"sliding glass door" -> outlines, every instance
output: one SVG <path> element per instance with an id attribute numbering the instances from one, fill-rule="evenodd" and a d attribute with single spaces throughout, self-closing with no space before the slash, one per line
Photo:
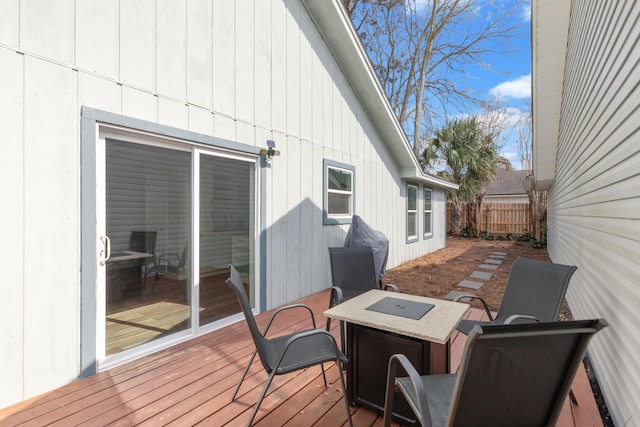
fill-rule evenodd
<path id="1" fill-rule="evenodd" d="M 115 359 L 124 353 L 136 355 L 191 336 L 215 327 L 215 323 L 239 312 L 237 301 L 224 282 L 228 275 L 227 264 L 234 264 L 243 274 L 248 294 L 255 300 L 254 266 L 255 250 L 255 180 L 256 158 L 207 150 L 189 144 L 133 142 L 124 138 L 104 138 L 104 221 L 97 226 L 107 255 L 99 264 L 104 270 L 98 287 L 104 310 L 98 310 L 98 337 L 104 336 L 103 346 L 98 347 L 99 360 Z"/>
<path id="2" fill-rule="evenodd" d="M 229 299 L 234 301 L 235 297 L 224 281 L 228 276 L 227 264 L 232 264 L 238 269 L 243 277 L 249 295 L 253 297 L 251 282 L 254 268 L 253 255 L 254 228 L 255 216 L 254 211 L 255 165 L 239 159 L 202 154 L 200 164 L 200 242 L 199 246 L 200 260 L 199 293 L 199 324 L 204 325 L 221 319 L 237 312 L 238 306 L 228 304 Z"/>

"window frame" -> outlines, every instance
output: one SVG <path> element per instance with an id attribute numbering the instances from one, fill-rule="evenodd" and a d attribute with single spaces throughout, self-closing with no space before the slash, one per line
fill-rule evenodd
<path id="1" fill-rule="evenodd" d="M 355 209 L 355 186 L 356 170 L 355 166 L 326 159 L 323 159 L 323 221 L 324 225 L 351 224 Z M 349 173 L 351 176 L 351 187 L 350 191 L 346 191 L 330 190 L 328 181 L 330 168 Z M 340 194 L 350 194 L 349 207 L 349 213 L 343 214 L 329 214 L 329 193 Z"/>
<path id="2" fill-rule="evenodd" d="M 419 190 L 419 185 L 415 183 L 407 181 L 406 184 L 406 203 L 405 207 L 406 209 L 405 213 L 406 225 L 406 235 L 407 243 L 415 242 L 419 240 L 419 227 L 418 212 Z M 410 189 L 415 189 L 415 205 L 413 209 L 410 209 Z M 415 234 L 410 234 L 410 230 L 411 216 L 413 216 L 413 221 Z"/>
<path id="3" fill-rule="evenodd" d="M 427 186 L 423 186 L 423 198 L 422 202 L 423 210 L 423 222 L 422 220 L 423 228 L 423 239 L 428 239 L 433 237 L 433 189 Z M 427 229 L 427 223 L 426 219 L 428 214 L 429 216 L 429 226 Z M 430 209 L 427 209 L 426 204 L 427 200 L 429 200 Z M 430 196 L 427 198 L 427 194 Z"/>

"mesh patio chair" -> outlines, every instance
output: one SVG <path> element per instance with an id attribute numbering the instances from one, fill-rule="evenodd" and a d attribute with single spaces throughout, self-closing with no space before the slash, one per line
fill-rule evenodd
<path id="1" fill-rule="evenodd" d="M 333 285 L 331 289 L 329 308 L 363 293 L 373 289 L 379 289 L 379 282 L 376 278 L 376 270 L 374 264 L 373 252 L 371 247 L 329 247 L 332 282 Z M 344 326 L 344 322 L 340 321 L 340 327 L 341 346 L 343 353 L 345 352 Z M 391 290 L 395 292 L 399 292 L 398 287 L 392 284 L 386 284 L 383 289 Z M 326 330 L 329 331 L 331 320 L 329 317 L 326 324 Z"/>
<path id="2" fill-rule="evenodd" d="M 574 321 L 487 326 L 475 326 L 467 339 L 458 374 L 420 376 L 404 355 L 393 355 L 389 362 L 383 425 L 387 427 L 391 424 L 393 402 L 396 386 L 406 399 L 422 426 L 490 426 L 494 427 L 523 425 L 540 426 L 553 426 L 557 421 L 576 373 L 583 359 L 588 343 L 595 333 L 608 325 L 605 321 L 597 319 Z M 396 377 L 396 371 L 401 366 L 409 377 Z"/>
<path id="3" fill-rule="evenodd" d="M 540 261 L 522 257 L 518 257 L 513 264 L 508 278 L 500 307 L 494 319 L 486 303 L 482 298 L 470 293 L 457 293 L 453 301 L 476 299 L 480 301 L 490 321 L 462 320 L 457 327 L 458 330 L 468 335 L 475 325 L 534 322 L 551 322 L 557 320 L 570 280 L 577 267 Z"/>
<path id="4" fill-rule="evenodd" d="M 347 358 L 341 353 L 333 336 L 324 330 L 316 329 L 315 319 L 311 310 L 308 306 L 301 304 L 296 304 L 283 307 L 275 311 L 262 334 L 259 329 L 256 322 L 239 273 L 233 266 L 229 264 L 230 277 L 225 281 L 234 292 L 242 309 L 253 340 L 256 348 L 231 398 L 233 402 L 257 353 L 263 366 L 268 375 L 268 379 L 256 404 L 247 425 L 251 425 L 266 394 L 267 390 L 275 375 L 286 374 L 313 366 L 333 361 L 337 364 L 349 423 L 352 427 L 350 408 L 341 367 L 348 362 Z M 269 338 L 265 337 L 275 317 L 283 311 L 296 308 L 305 309 L 310 313 L 313 329 L 306 330 L 290 334 Z M 321 366 L 325 388 L 327 385 L 324 368 Z"/>

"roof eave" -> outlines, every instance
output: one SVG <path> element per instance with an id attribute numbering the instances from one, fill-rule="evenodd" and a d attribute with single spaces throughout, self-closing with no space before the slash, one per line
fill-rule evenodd
<path id="1" fill-rule="evenodd" d="M 532 39 L 532 73 L 533 165 L 533 174 L 535 178 L 535 188 L 540 190 L 549 189 L 554 182 L 561 113 L 563 84 L 566 58 L 570 11 L 571 2 L 548 0 L 532 0 L 532 6 L 531 35 Z"/>
<path id="2" fill-rule="evenodd" d="M 310 0 L 301 0 L 340 66 L 354 91 L 365 109 L 377 131 L 386 145 L 403 177 L 426 182 L 438 187 L 451 188 L 456 185 L 439 179 L 433 179 L 423 173 L 409 141 L 391 106 L 370 62 L 361 41 L 344 8 L 339 0 L 326 1 Z"/>

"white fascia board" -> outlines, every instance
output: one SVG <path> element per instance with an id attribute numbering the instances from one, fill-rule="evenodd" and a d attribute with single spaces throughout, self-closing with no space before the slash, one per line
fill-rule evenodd
<path id="1" fill-rule="evenodd" d="M 370 118 L 392 155 L 399 169 L 409 169 L 420 170 L 420 165 L 413 152 L 412 147 L 394 112 L 378 79 L 357 33 L 340 0 L 301 0 L 319 31 L 322 35 Z"/>
<path id="2" fill-rule="evenodd" d="M 549 189 L 555 178 L 555 172 L 561 113 L 563 85 L 566 60 L 571 1 L 545 0 L 532 0 L 531 36 L 532 42 L 532 98 L 533 172 L 536 188 L 540 190 Z"/>
<path id="3" fill-rule="evenodd" d="M 424 173 L 420 173 L 419 170 L 411 169 L 405 169 L 407 170 L 402 170 L 400 174 L 403 179 L 445 189 L 448 190 L 457 190 L 459 187 L 459 185 L 448 181 L 433 175 L 428 174 Z"/>

